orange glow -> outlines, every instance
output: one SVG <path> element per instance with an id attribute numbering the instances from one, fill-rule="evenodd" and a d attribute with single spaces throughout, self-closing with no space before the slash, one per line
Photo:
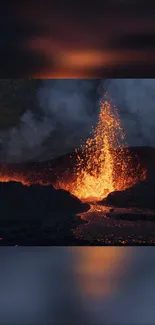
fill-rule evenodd
<path id="1" fill-rule="evenodd" d="M 67 66 L 70 68 L 74 67 L 75 68 L 83 68 L 81 69 L 88 67 L 101 67 L 106 62 L 106 58 L 103 54 L 103 52 L 98 51 L 69 51 L 71 52 L 66 52 L 61 55 L 59 55 L 58 59 L 60 64 L 64 65 L 66 68 Z"/>
<path id="2" fill-rule="evenodd" d="M 34 184 L 47 185 L 51 185 L 51 182 L 43 179 L 44 178 L 43 175 L 41 175 L 37 175 L 37 173 L 33 173 L 29 171 L 28 170 L 26 174 L 24 174 L 20 172 L 16 172 L 12 170 L 8 169 L 10 168 L 6 166 L 6 168 L 4 167 L 0 172 L 0 182 L 4 182 L 5 183 L 13 181 L 13 182 L 17 182 L 29 187 L 30 186 Z M 42 180 L 41 177 L 41 176 L 42 176 Z"/>
<path id="3" fill-rule="evenodd" d="M 6 172 L 6 174 L 0 173 L 0 182 L 4 182 L 5 183 L 13 181 L 21 183 L 24 185 L 29 186 L 32 184 L 23 176 L 16 174 L 13 173 L 12 175 L 8 175 Z"/>
<path id="4" fill-rule="evenodd" d="M 106 197 L 111 192 L 118 190 L 124 190 L 130 187 L 139 181 L 146 178 L 146 172 L 138 166 L 136 170 L 132 167 L 132 158 L 124 141 L 125 136 L 122 128 L 120 124 L 119 116 L 116 107 L 112 107 L 108 101 L 101 102 L 101 106 L 97 128 L 92 130 L 92 136 L 88 138 L 85 144 L 81 146 L 80 150 L 77 150 L 78 156 L 74 176 L 75 179 L 68 182 L 61 180 L 59 182 L 59 187 L 67 190 L 82 200 L 94 201 L 98 201 Z"/>
<path id="5" fill-rule="evenodd" d="M 75 266 L 76 270 L 77 278 L 81 289 L 84 294 L 93 297 L 106 296 L 114 293 L 117 289 L 119 285 L 119 282 L 123 274 L 128 266 L 128 262 L 130 261 L 130 250 L 128 250 L 128 257 L 125 262 L 125 250 L 121 248 L 117 247 L 83 247 L 82 249 L 78 249 L 78 257 L 77 262 Z"/>
<path id="6" fill-rule="evenodd" d="M 112 107 L 108 101 L 101 103 L 99 118 L 96 129 L 92 129 L 91 137 L 87 139 L 86 143 L 82 145 L 76 152 L 77 161 L 75 166 L 73 162 L 74 169 L 70 171 L 64 169 L 61 178 L 58 170 L 49 168 L 49 169 L 45 171 L 37 172 L 37 170 L 29 170 L 24 172 L 26 173 L 14 171 L 6 165 L 3 166 L 0 172 L 0 182 L 6 182 L 13 181 L 22 183 L 24 185 L 29 186 L 33 184 L 48 185 L 52 185 L 57 189 L 63 189 L 68 191 L 83 201 L 98 201 L 106 197 L 110 193 L 117 190 L 124 190 L 136 184 L 138 181 L 146 179 L 146 170 L 142 169 L 139 164 L 135 169 L 133 163 L 134 159 L 131 155 L 124 140 L 125 138 L 124 132 L 120 124 L 119 116 L 116 107 Z"/>
<path id="7" fill-rule="evenodd" d="M 127 65 L 132 65 L 136 63 L 136 66 L 150 62 L 154 59 L 154 54 L 147 50 L 142 50 L 144 51 L 129 49 L 131 50 L 119 49 L 113 49 L 112 51 L 108 48 L 100 49 L 100 47 L 88 45 L 83 46 L 79 45 L 78 47 L 72 42 L 66 45 L 63 40 L 59 41 L 49 36 L 42 36 L 33 38 L 27 42 L 23 50 L 27 51 L 28 49 L 37 55 L 37 54 L 41 54 L 44 58 L 45 62 L 45 67 L 33 74 L 33 78 L 39 78 L 43 79 L 54 78 L 95 78 L 101 74 L 107 75 L 109 69 L 111 75 L 113 70 L 117 69 L 118 66 Z"/>

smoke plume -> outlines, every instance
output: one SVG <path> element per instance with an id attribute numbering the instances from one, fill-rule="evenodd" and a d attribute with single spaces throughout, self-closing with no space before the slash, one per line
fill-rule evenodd
<path id="1" fill-rule="evenodd" d="M 70 152 L 80 145 L 81 138 L 85 139 L 89 135 L 92 125 L 95 126 L 99 111 L 99 100 L 104 98 L 104 90 L 108 91 L 110 97 L 112 101 L 118 108 L 122 123 L 126 132 L 126 139 L 129 145 L 135 146 L 139 145 L 148 146 L 155 146 L 155 138 L 154 134 L 155 122 L 154 108 L 155 100 L 155 79 L 77 79 L 50 79 L 37 82 L 37 90 L 35 93 L 35 102 L 24 98 L 24 91 L 22 92 L 23 104 L 20 100 L 20 109 L 16 107 L 19 100 L 15 101 L 14 115 L 11 115 L 13 110 L 9 97 L 12 96 L 8 87 L 8 95 L 2 96 L 9 99 L 9 106 L 6 108 L 4 103 L 1 108 L 0 139 L 0 162 L 40 161 L 55 158 Z M 18 110 L 18 123 L 12 124 L 17 112 Z M 29 97 L 34 96 L 33 91 L 34 84 Z M 19 94 L 15 92 L 17 98 L 21 93 L 21 88 Z M 7 124 L 4 128 L 3 120 Z M 7 86 L 5 85 L 5 93 Z M 7 119 L 10 115 L 10 120 Z"/>
<path id="2" fill-rule="evenodd" d="M 32 160 L 44 160 L 54 158 L 72 151 L 75 147 L 79 146 L 81 138 L 85 138 L 91 130 L 91 127 L 97 117 L 97 85 L 101 82 L 98 80 L 82 80 L 78 79 L 70 80 L 58 80 L 44 80 L 38 90 L 36 97 L 38 104 L 37 112 L 32 107 L 28 107 L 21 116 L 19 125 L 14 126 L 6 130 L 1 131 L 0 137 L 1 161 L 6 162 L 18 162 Z"/>
<path id="3" fill-rule="evenodd" d="M 105 87 L 108 92 L 113 103 L 118 107 L 121 119 L 126 132 L 127 138 L 129 145 L 136 146 L 155 146 L 155 137 L 154 133 L 155 125 L 155 79 L 112 79 L 105 82 Z"/>

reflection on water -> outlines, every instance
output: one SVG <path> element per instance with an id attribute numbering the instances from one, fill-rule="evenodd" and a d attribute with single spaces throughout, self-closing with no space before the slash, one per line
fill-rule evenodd
<path id="1" fill-rule="evenodd" d="M 125 254 L 125 250 L 121 248 L 117 247 L 83 247 L 78 249 L 78 257 L 75 264 L 76 266 L 76 272 L 79 285 L 84 295 L 86 295 L 86 299 L 91 298 L 97 298 L 106 296 L 111 294 L 117 289 L 119 285 L 119 281 L 122 275 L 126 271 L 127 263 L 124 265 Z M 127 262 L 130 259 L 130 254 L 129 254 Z"/>
<path id="2" fill-rule="evenodd" d="M 125 325 L 155 324 L 155 318 L 154 300 L 155 292 L 155 251 L 153 247 L 75 247 L 68 248 L 58 247 L 36 247 L 27 248 L 18 247 L 16 248 L 3 248 L 0 252 L 1 263 L 0 274 L 0 324 L 7 325 L 32 325 L 41 324 L 50 325 L 66 325 L 70 324 L 82 325 L 84 324 L 93 325 L 97 324 L 114 325 L 120 324 Z"/>
<path id="3" fill-rule="evenodd" d="M 155 324 L 155 318 L 154 300 L 155 290 L 155 251 L 153 247 L 91 247 L 87 248 L 82 248 L 78 249 L 79 258 L 76 260 L 77 266 L 76 271 L 78 282 L 80 285 L 81 291 L 84 295 L 89 306 L 89 310 L 95 316 L 96 324 L 104 324 L 117 325 L 118 323 L 123 325 L 132 324 Z"/>

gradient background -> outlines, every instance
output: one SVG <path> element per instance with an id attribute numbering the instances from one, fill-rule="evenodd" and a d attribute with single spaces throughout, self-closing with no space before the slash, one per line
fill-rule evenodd
<path id="1" fill-rule="evenodd" d="M 122 324 L 154 324 L 155 320 L 154 298 L 155 292 L 155 251 L 153 247 L 112 247 L 62 248 L 52 247 L 22 248 L 18 247 L 14 248 L 6 248 L 1 248 L 0 255 L 1 260 L 0 279 L 0 324 L 9 325 L 18 324 L 22 325 L 49 324 L 109 324 L 113 325 Z"/>
<path id="2" fill-rule="evenodd" d="M 154 2 L 150 0 L 146 1 L 122 0 L 109 0 L 105 2 L 97 1 L 93 2 L 73 1 L 46 1 L 35 1 L 25 4 L 17 1 L 7 4 L 3 3 L 0 20 L 1 26 L 1 46 L 0 63 L 0 77 L 10 78 L 29 77 L 49 78 L 52 77 L 62 78 L 75 77 L 143 77 L 149 77 L 154 76 L 155 70 L 155 31 Z"/>

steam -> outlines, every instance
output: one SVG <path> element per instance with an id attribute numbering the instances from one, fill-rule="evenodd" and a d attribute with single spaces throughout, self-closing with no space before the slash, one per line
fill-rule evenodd
<path id="1" fill-rule="evenodd" d="M 134 146 L 155 146 L 155 138 L 154 134 L 155 126 L 155 79 L 112 79 L 105 82 L 105 87 L 109 94 L 112 99 L 113 103 L 119 108 L 120 116 L 124 126 L 126 132 L 127 138 L 129 145 Z"/>
<path id="2" fill-rule="evenodd" d="M 32 107 L 27 107 L 27 109 L 20 118 L 20 125 L 12 127 L 6 130 L 0 131 L 0 162 L 16 162 L 42 160 L 51 159 L 73 151 L 75 147 L 79 146 L 82 137 L 84 139 L 89 135 L 92 125 L 95 126 L 99 111 L 99 100 L 104 97 L 104 93 L 103 89 L 107 90 L 112 100 L 117 106 L 119 110 L 121 119 L 125 129 L 129 145 L 136 146 L 140 145 L 155 146 L 155 135 L 154 137 L 155 121 L 154 109 L 155 101 L 155 79 L 113 79 L 107 80 L 85 79 L 53 79 L 51 80 L 43 80 L 42 85 L 38 90 L 36 101 L 38 102 L 38 112 Z"/>
<path id="3" fill-rule="evenodd" d="M 36 100 L 38 101 L 38 110 L 37 115 L 33 108 L 28 108 L 25 113 L 21 116 L 19 127 L 13 127 L 0 133 L 1 162 L 19 162 L 31 160 L 44 160 L 54 158 L 72 151 L 76 147 L 80 144 L 81 137 L 85 138 L 91 130 L 91 127 L 97 117 L 96 90 L 96 85 L 100 82 L 97 80 L 79 80 L 81 79 L 67 80 L 45 80 L 42 82 L 42 86 L 38 91 Z"/>
<path id="4" fill-rule="evenodd" d="M 94 96 L 94 90 L 97 82 L 99 81 L 93 80 L 83 80 L 75 79 L 73 80 L 52 80 L 44 81 L 44 86 L 39 92 L 39 100 L 42 112 L 51 122 L 51 125 L 53 125 L 54 132 L 51 136 L 50 140 L 53 152 L 53 154 L 55 150 L 55 156 L 74 150 L 75 147 L 79 146 L 81 138 L 85 138 L 91 130 L 92 124 L 94 124 L 94 119 L 97 118 L 97 107 Z"/>

